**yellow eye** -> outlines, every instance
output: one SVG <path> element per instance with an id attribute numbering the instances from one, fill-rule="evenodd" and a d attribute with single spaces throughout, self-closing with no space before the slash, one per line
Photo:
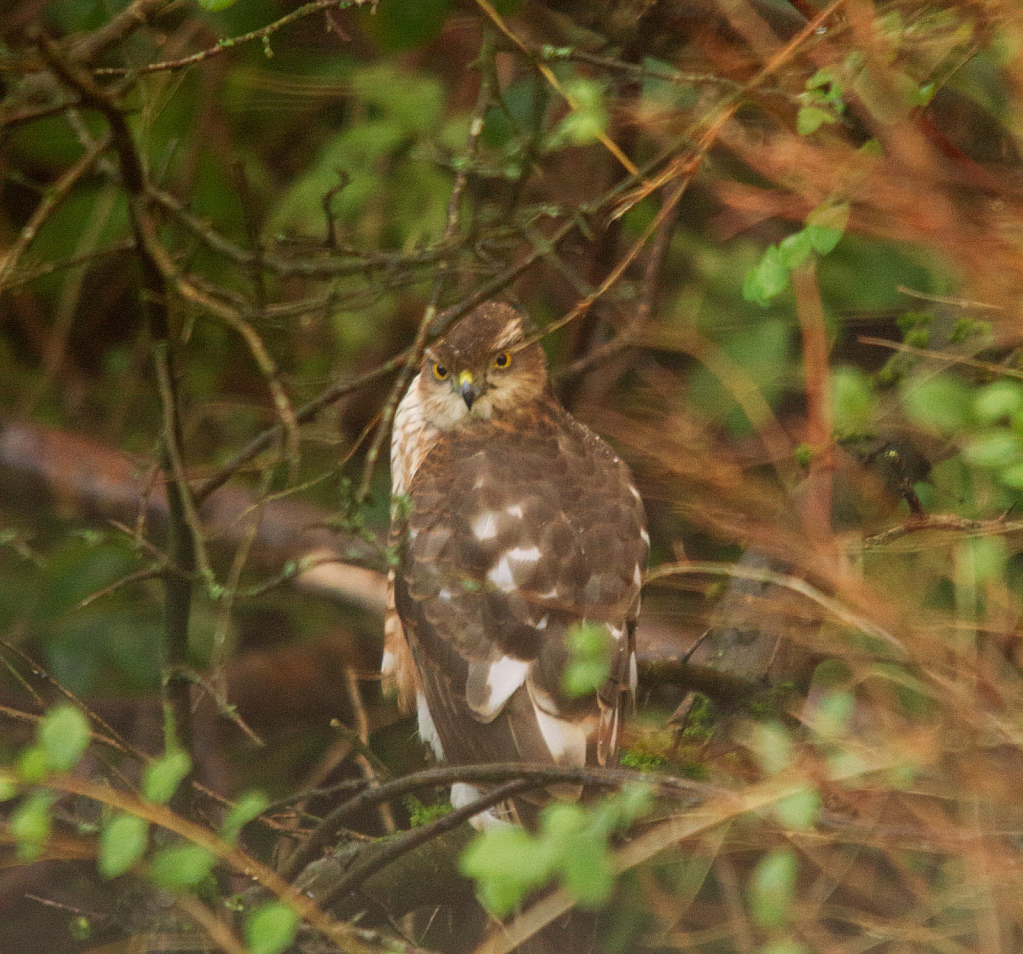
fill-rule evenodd
<path id="1" fill-rule="evenodd" d="M 507 351 L 503 351 L 494 356 L 492 363 L 494 367 L 500 369 L 506 368 L 510 365 L 511 357 Z"/>
<path id="2" fill-rule="evenodd" d="M 433 373 L 436 379 L 441 380 L 445 380 L 449 375 L 449 370 L 447 367 L 440 364 L 433 364 Z"/>

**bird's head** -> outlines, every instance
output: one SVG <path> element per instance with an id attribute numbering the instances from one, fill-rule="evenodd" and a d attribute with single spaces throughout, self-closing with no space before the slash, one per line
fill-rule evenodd
<path id="1" fill-rule="evenodd" d="M 486 419 L 520 410 L 544 395 L 548 383 L 545 356 L 538 343 L 527 343 L 528 328 L 524 316 L 505 303 L 487 303 L 463 318 L 445 336 L 426 351 L 417 384 L 425 419 L 441 429 L 451 429 L 474 419 Z"/>

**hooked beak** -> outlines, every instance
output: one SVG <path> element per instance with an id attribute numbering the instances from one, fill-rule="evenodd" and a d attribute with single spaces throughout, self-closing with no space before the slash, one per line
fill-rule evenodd
<path id="1" fill-rule="evenodd" d="M 472 374 L 468 371 L 462 371 L 458 377 L 458 390 L 470 411 L 475 401 L 481 396 L 483 388 L 474 381 Z"/>

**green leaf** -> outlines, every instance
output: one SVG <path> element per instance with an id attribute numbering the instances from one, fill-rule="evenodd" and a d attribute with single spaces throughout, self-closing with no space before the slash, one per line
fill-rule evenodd
<path id="1" fill-rule="evenodd" d="M 930 431 L 945 434 L 959 433 L 969 428 L 972 416 L 972 395 L 968 388 L 957 380 L 947 375 L 940 375 L 919 381 L 911 381 L 901 390 L 901 399 L 908 414 L 914 423 Z"/>
<path id="2" fill-rule="evenodd" d="M 164 757 L 148 764 L 143 774 L 143 792 L 146 800 L 162 805 L 167 804 L 191 768 L 191 761 L 187 753 L 181 749 L 170 749 Z"/>
<path id="3" fill-rule="evenodd" d="M 72 938 L 78 942 L 83 942 L 91 939 L 93 930 L 92 925 L 88 918 L 83 915 L 79 915 L 72 918 L 68 924 L 68 930 Z"/>
<path id="4" fill-rule="evenodd" d="M 649 812 L 653 804 L 653 785 L 643 782 L 629 782 L 619 793 L 604 800 L 601 807 L 606 807 L 611 817 L 610 827 L 617 828 L 626 827 L 638 818 Z"/>
<path id="5" fill-rule="evenodd" d="M 851 209 L 849 202 L 841 203 L 826 203 L 812 211 L 807 218 L 806 231 L 814 251 L 821 255 L 826 255 L 834 249 L 845 233 L 850 215 Z"/>
<path id="6" fill-rule="evenodd" d="M 1015 489 L 1023 489 L 1023 462 L 1022 462 L 1002 468 L 998 473 L 999 480 L 1006 486 Z"/>
<path id="7" fill-rule="evenodd" d="M 971 438 L 963 450 L 963 457 L 973 465 L 986 468 L 1005 468 L 1019 463 L 1023 457 L 1023 447 L 1018 436 L 1008 429 L 998 428 L 978 434 Z"/>
<path id="8" fill-rule="evenodd" d="M 802 136 L 810 135 L 825 123 L 835 123 L 838 119 L 831 111 L 817 106 L 808 105 L 800 108 L 797 114 L 797 132 Z"/>
<path id="9" fill-rule="evenodd" d="M 562 689 L 570 696 L 577 697 L 592 693 L 605 683 L 610 674 L 613 639 L 605 625 L 583 622 L 571 626 L 565 639 L 570 658 L 562 676 Z"/>
<path id="10" fill-rule="evenodd" d="M 264 812 L 269 805 L 269 800 L 262 792 L 250 792 L 243 795 L 239 801 L 230 809 L 221 828 L 221 836 L 227 841 L 231 843 L 235 842 L 244 826 Z"/>
<path id="11" fill-rule="evenodd" d="M 759 926 L 765 928 L 777 928 L 788 924 L 798 871 L 798 858 L 792 849 L 776 849 L 771 851 L 760 860 L 752 875 L 750 889 L 750 908 L 753 921 Z"/>
<path id="12" fill-rule="evenodd" d="M 57 798 L 56 794 L 47 790 L 38 790 L 27 795 L 12 814 L 9 823 L 11 832 L 17 845 L 17 854 L 22 860 L 33 861 L 41 855 L 52 831 L 52 822 L 51 809 Z"/>
<path id="13" fill-rule="evenodd" d="M 15 797 L 18 791 L 17 786 L 13 779 L 5 776 L 0 776 L 0 804 Z"/>
<path id="14" fill-rule="evenodd" d="M 778 246 L 772 245 L 765 251 L 760 263 L 748 272 L 744 283 L 743 294 L 745 300 L 765 305 L 788 287 L 790 278 L 789 271 L 784 262 L 784 257 Z"/>
<path id="15" fill-rule="evenodd" d="M 146 851 L 148 844 L 149 823 L 144 819 L 130 814 L 114 814 L 105 821 L 100 832 L 97 862 L 101 876 L 108 878 L 113 878 L 123 874 L 133 867 Z"/>
<path id="16" fill-rule="evenodd" d="M 790 735 L 779 723 L 765 722 L 754 724 L 751 729 L 750 747 L 764 771 L 772 775 L 777 774 L 789 767 L 793 759 L 793 743 Z"/>
<path id="17" fill-rule="evenodd" d="M 819 736 L 825 739 L 835 739 L 841 737 L 848 729 L 855 711 L 855 695 L 846 689 L 835 689 L 824 693 L 812 714 L 812 727 Z"/>
<path id="18" fill-rule="evenodd" d="M 383 0 L 374 6 L 373 12 L 360 17 L 365 29 L 377 40 L 384 52 L 390 53 L 422 47 L 440 33 L 452 6 L 452 0 Z"/>
<path id="19" fill-rule="evenodd" d="M 554 137 L 555 142 L 564 139 L 575 145 L 584 145 L 598 139 L 608 127 L 609 117 L 604 100 L 604 90 L 601 84 L 590 79 L 578 78 L 565 83 L 564 91 L 572 106 L 571 111 L 563 119 Z"/>
<path id="20" fill-rule="evenodd" d="M 805 229 L 788 236 L 779 243 L 780 258 L 785 267 L 791 271 L 804 263 L 812 250 L 808 234 Z"/>
<path id="21" fill-rule="evenodd" d="M 489 830 L 479 834 L 462 855 L 459 864 L 462 873 L 476 880 L 484 906 L 499 917 L 508 914 L 518 906 L 529 891 L 546 883 L 553 873 L 555 859 L 551 841 L 537 840 L 521 829 L 509 827 Z"/>
<path id="22" fill-rule="evenodd" d="M 993 424 L 1005 418 L 1018 414 L 1023 408 L 1023 385 L 1016 381 L 1000 379 L 978 389 L 974 401 L 974 411 L 978 421 L 984 424 Z"/>
<path id="23" fill-rule="evenodd" d="M 911 104 L 920 107 L 924 107 L 930 104 L 934 97 L 938 88 L 935 83 L 925 83 L 915 89 L 911 97 Z"/>
<path id="24" fill-rule="evenodd" d="M 859 369 L 848 366 L 841 366 L 834 370 L 831 377 L 834 427 L 838 435 L 860 435 L 868 432 L 878 406 L 878 401 L 870 379 Z"/>
<path id="25" fill-rule="evenodd" d="M 22 780 L 28 783 L 35 783 L 43 779 L 50 769 L 49 757 L 41 745 L 37 744 L 28 747 L 21 753 L 18 763 L 19 772 Z"/>
<path id="26" fill-rule="evenodd" d="M 607 842 L 613 811 L 589 810 L 577 804 L 553 803 L 542 812 L 540 842 L 549 846 L 554 855 L 556 868 L 560 870 L 565 889 L 584 907 L 592 908 L 600 906 L 610 893 L 614 881 Z M 611 796 L 607 801 L 613 801 L 617 796 Z"/>
<path id="27" fill-rule="evenodd" d="M 58 772 L 66 772 L 75 766 L 81 758 L 89 744 L 91 732 L 88 718 L 77 708 L 70 705 L 62 705 L 53 709 L 47 714 L 39 725 L 38 740 L 51 769 Z"/>
<path id="28" fill-rule="evenodd" d="M 279 954 L 291 946 L 295 938 L 300 921 L 299 917 L 292 909 L 282 902 L 274 901 L 261 906 L 250 913 L 246 920 L 244 930 L 251 954 Z"/>
<path id="29" fill-rule="evenodd" d="M 614 874 L 611 862 L 611 856 L 605 841 L 596 837 L 590 832 L 581 832 L 573 841 L 570 851 L 565 852 L 562 856 L 563 883 L 566 891 L 575 898 L 581 907 L 589 909 L 599 908 L 609 897 L 614 885 Z"/>
<path id="30" fill-rule="evenodd" d="M 808 91 L 818 90 L 830 86 L 834 78 L 832 70 L 822 67 L 815 72 L 806 82 L 805 86 Z"/>
<path id="31" fill-rule="evenodd" d="M 209 11 L 214 12 L 228 8 L 234 4 L 237 0 L 197 0 L 199 6 Z"/>
<path id="32" fill-rule="evenodd" d="M 209 875 L 215 863 L 215 856 L 201 846 L 193 844 L 184 844 L 163 849 L 154 856 L 150 868 L 150 876 L 155 883 L 165 888 L 185 888 L 195 886 Z"/>
<path id="33" fill-rule="evenodd" d="M 819 819 L 822 805 L 822 800 L 819 792 L 815 788 L 807 787 L 778 801 L 774 808 L 774 815 L 782 825 L 790 829 L 805 829 L 813 827 Z"/>
<path id="34" fill-rule="evenodd" d="M 1006 563 L 1008 555 L 1006 543 L 1003 537 L 988 536 L 963 539 L 957 548 L 957 558 L 960 566 L 969 572 L 976 581 L 983 584 L 1000 581 L 1004 578 Z"/>

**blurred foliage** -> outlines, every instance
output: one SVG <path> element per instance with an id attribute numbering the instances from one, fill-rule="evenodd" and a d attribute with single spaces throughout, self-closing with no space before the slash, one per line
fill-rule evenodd
<path id="1" fill-rule="evenodd" d="M 4 876 L 0 881 L 0 949 L 84 951 L 123 939 L 204 930 L 225 950 L 385 950 L 398 924 L 421 949 L 470 951 L 479 940 L 471 917 L 434 917 L 459 875 L 416 874 L 386 899 L 334 910 L 348 933 L 333 937 L 305 893 L 298 900 L 256 865 L 285 861 L 360 784 L 403 778 L 425 765 L 412 725 L 379 690 L 380 582 L 390 560 L 386 422 L 404 380 L 402 355 L 425 320 L 433 331 L 480 298 L 511 297 L 543 327 L 578 311 L 544 340 L 562 399 L 631 462 L 647 504 L 655 563 L 639 635 L 643 680 L 622 763 L 660 783 L 649 805 L 628 792 L 547 807 L 538 828 L 481 835 L 462 863 L 491 909 L 527 922 L 540 891 L 561 886 L 548 903 L 602 907 L 600 941 L 606 951 L 1016 950 L 1022 932 L 1018 779 L 1023 759 L 1020 604 L 1023 575 L 1023 391 L 1020 340 L 1023 25 L 1011 0 L 849 0 L 808 28 L 819 2 L 680 0 L 522 3 L 112 0 L 41 4 L 23 0 L 0 17 L 0 677 Z M 403 831 L 441 835 L 449 807 L 430 780 L 385 804 L 355 805 L 319 848 L 402 845 Z M 568 677 L 585 693 L 607 673 L 607 646 L 580 626 Z M 163 489 L 186 478 L 186 522 L 197 538 L 195 573 L 174 562 L 182 531 Z M 187 687 L 196 729 L 190 752 L 176 746 L 169 683 Z M 377 573 L 320 583 L 308 571 L 328 553 Z M 169 632 L 183 608 L 189 645 L 174 660 Z M 260 871 L 236 898 L 225 872 Z M 195 586 L 184 607 L 167 594 L 186 575 Z M 136 904 L 157 883 L 178 900 Z M 169 352 L 173 374 L 159 387 L 155 373 Z"/>

